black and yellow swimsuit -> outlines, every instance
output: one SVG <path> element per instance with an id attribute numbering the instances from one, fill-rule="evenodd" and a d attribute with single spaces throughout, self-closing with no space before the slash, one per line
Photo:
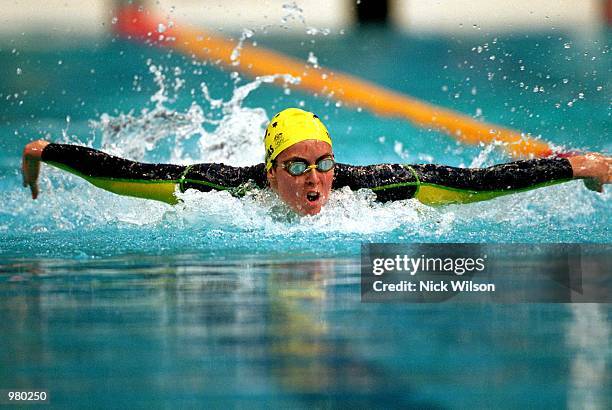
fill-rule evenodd
<path id="1" fill-rule="evenodd" d="M 468 203 L 567 181 L 572 179 L 573 172 L 569 160 L 562 158 L 519 161 L 485 168 L 469 169 L 427 164 L 415 165 L 385 164 L 362 166 L 336 164 L 333 186 L 334 190 L 346 186 L 353 190 L 365 188 L 372 190 L 380 201 L 388 201 L 415 198 L 426 204 Z M 201 191 L 226 190 L 238 197 L 250 189 L 267 187 L 265 164 L 243 167 L 209 163 L 184 166 L 168 164 L 155 164 L 135 162 L 117 157 L 86 147 L 61 144 L 49 144 L 43 150 L 42 161 L 82 177 L 97 187 L 119 194 L 157 200 L 173 204 L 180 202 L 174 192 L 195 189 Z"/>

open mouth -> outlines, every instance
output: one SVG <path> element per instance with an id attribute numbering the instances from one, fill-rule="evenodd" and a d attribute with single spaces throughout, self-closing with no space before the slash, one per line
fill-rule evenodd
<path id="1" fill-rule="evenodd" d="M 313 191 L 307 193 L 306 197 L 309 202 L 316 202 L 320 197 L 320 193 L 318 192 Z"/>

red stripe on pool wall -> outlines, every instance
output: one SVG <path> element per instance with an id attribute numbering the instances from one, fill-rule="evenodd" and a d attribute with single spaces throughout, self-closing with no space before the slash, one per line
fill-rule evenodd
<path id="1" fill-rule="evenodd" d="M 119 8 L 115 13 L 117 18 L 116 29 L 117 32 L 125 36 L 129 36 L 136 39 L 146 39 L 155 40 L 155 37 L 151 35 L 156 32 L 157 28 L 155 21 L 144 11 L 138 9 L 138 7 L 131 6 Z"/>

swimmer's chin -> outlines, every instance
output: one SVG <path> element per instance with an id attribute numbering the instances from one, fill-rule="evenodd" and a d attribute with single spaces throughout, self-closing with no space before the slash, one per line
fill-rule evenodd
<path id="1" fill-rule="evenodd" d="M 312 202 L 308 202 L 302 205 L 298 205 L 298 207 L 293 209 L 298 215 L 303 216 L 312 216 L 316 215 L 320 213 L 327 202 L 326 198 L 318 198 L 317 200 Z"/>
<path id="2" fill-rule="evenodd" d="M 306 209 L 299 213 L 302 216 L 313 216 L 318 214 L 321 212 L 322 208 L 320 205 L 319 207 L 310 209 Z"/>
<path id="3" fill-rule="evenodd" d="M 298 204 L 294 203 L 292 204 L 281 200 L 280 197 L 278 198 L 281 203 L 277 209 L 281 209 L 283 208 L 294 215 L 299 217 L 310 216 L 314 216 L 320 214 L 327 202 L 328 197 L 317 193 L 317 196 L 314 200 L 310 200 L 306 197 L 304 201 Z"/>
<path id="4" fill-rule="evenodd" d="M 294 212 L 301 216 L 312 216 L 320 214 L 324 209 L 327 203 L 327 200 L 321 201 L 321 200 L 316 203 L 307 204 L 297 209 L 293 209 Z"/>

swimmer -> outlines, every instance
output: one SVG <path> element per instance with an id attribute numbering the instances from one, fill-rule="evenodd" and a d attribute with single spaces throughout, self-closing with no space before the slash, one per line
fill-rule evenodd
<path id="1" fill-rule="evenodd" d="M 415 198 L 426 204 L 469 203 L 576 179 L 583 179 L 590 189 L 603 191 L 602 185 L 612 182 L 612 158 L 596 154 L 575 155 L 567 158 L 550 158 L 519 161 L 483 168 L 466 169 L 430 164 L 385 164 L 358 166 L 336 163 L 329 134 L 325 126 L 315 114 L 295 108 L 289 108 L 275 115 L 268 124 L 264 138 L 265 150 L 265 163 L 252 166 L 236 167 L 223 164 L 207 163 L 184 166 L 165 164 L 140 163 L 117 157 L 87 147 L 52 143 L 42 140 L 30 142 L 24 149 L 22 162 L 23 184 L 31 189 L 32 198 L 36 199 L 39 192 L 37 184 L 41 161 L 80 176 L 96 186 L 118 194 L 157 200 L 172 204 L 180 202 L 175 193 L 191 189 L 202 191 L 225 190 L 236 196 L 244 195 L 250 189 L 272 189 L 285 204 L 299 215 L 316 215 L 328 201 L 331 190 L 347 187 L 353 190 L 371 189 L 379 202 Z"/>

